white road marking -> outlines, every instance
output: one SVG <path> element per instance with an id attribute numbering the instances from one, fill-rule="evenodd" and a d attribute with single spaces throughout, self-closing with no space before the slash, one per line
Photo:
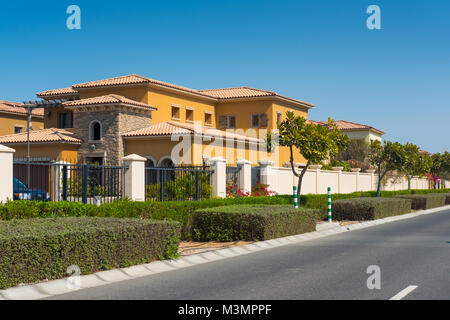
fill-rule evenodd
<path id="1" fill-rule="evenodd" d="M 415 285 L 411 285 L 401 291 L 397 294 L 388 300 L 400 300 L 402 299 L 410 293 L 417 288 L 419 287 Z"/>

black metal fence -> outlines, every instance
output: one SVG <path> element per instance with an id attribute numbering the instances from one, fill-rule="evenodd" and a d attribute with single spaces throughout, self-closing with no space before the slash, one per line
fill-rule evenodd
<path id="1" fill-rule="evenodd" d="M 97 204 L 114 201 L 125 197 L 125 186 L 124 179 L 126 166 L 109 166 L 86 164 L 75 164 L 56 162 L 51 162 L 19 160 L 14 160 L 14 199 L 38 200 L 47 201 L 70 201 Z"/>
<path id="2" fill-rule="evenodd" d="M 146 200 L 163 201 L 189 201 L 207 199 L 211 198 L 212 194 L 211 178 L 212 172 L 208 166 L 190 166 L 186 167 L 145 167 L 146 177 L 145 176 L 146 185 Z"/>
<path id="3" fill-rule="evenodd" d="M 240 174 L 239 173 L 241 169 L 241 167 L 239 166 L 226 166 L 226 180 L 227 186 L 239 186 L 239 178 Z"/>

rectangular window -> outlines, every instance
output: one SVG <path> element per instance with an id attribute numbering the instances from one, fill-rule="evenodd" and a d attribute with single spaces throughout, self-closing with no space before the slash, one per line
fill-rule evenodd
<path id="1" fill-rule="evenodd" d="M 186 108 L 186 122 L 193 122 L 194 120 L 194 110 L 189 108 L 190 109 Z"/>
<path id="2" fill-rule="evenodd" d="M 71 128 L 72 123 L 71 118 L 69 113 L 60 113 L 59 116 L 59 128 L 62 129 Z"/>
<path id="3" fill-rule="evenodd" d="M 22 132 L 24 127 L 22 126 L 14 126 L 14 134 L 17 134 Z"/>
<path id="4" fill-rule="evenodd" d="M 219 127 L 222 128 L 236 128 L 236 116 L 234 115 L 224 115 L 219 117 Z"/>
<path id="5" fill-rule="evenodd" d="M 231 115 L 229 116 L 228 117 L 228 124 L 227 128 L 236 128 L 236 116 L 232 115 Z"/>
<path id="6" fill-rule="evenodd" d="M 268 123 L 268 119 L 267 114 L 263 113 L 259 114 L 252 114 L 251 117 L 251 127 L 254 128 L 267 127 Z"/>
<path id="7" fill-rule="evenodd" d="M 171 116 L 172 120 L 180 120 L 180 107 L 178 106 L 174 106 L 173 104 L 171 112 Z"/>
<path id="8" fill-rule="evenodd" d="M 258 128 L 259 126 L 259 114 L 252 114 L 251 117 L 251 127 L 254 128 Z"/>
<path id="9" fill-rule="evenodd" d="M 210 113 L 205 112 L 205 125 L 211 126 L 212 124 L 212 114 Z"/>

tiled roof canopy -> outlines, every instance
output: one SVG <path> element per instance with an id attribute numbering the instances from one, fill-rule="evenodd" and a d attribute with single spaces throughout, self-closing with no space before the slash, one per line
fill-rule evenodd
<path id="1" fill-rule="evenodd" d="M 50 97 L 54 95 L 71 94 L 78 94 L 79 91 L 84 89 L 95 88 L 120 86 L 145 84 L 182 91 L 186 93 L 194 94 L 212 100 L 219 101 L 223 101 L 231 99 L 256 98 L 261 97 L 275 97 L 290 101 L 295 103 L 299 103 L 307 107 L 313 107 L 313 105 L 302 101 L 282 96 L 275 92 L 247 87 L 242 87 L 206 90 L 197 90 L 157 80 L 134 74 L 122 76 L 101 80 L 87 82 L 73 85 L 71 88 L 66 88 L 54 90 L 44 91 L 37 94 L 38 97 Z"/>
<path id="2" fill-rule="evenodd" d="M 70 101 L 63 102 L 63 106 L 68 107 L 77 107 L 97 105 L 115 104 L 135 106 L 135 107 L 139 107 L 151 110 L 157 110 L 157 108 L 142 102 L 136 101 L 119 95 L 113 94 L 108 95 L 90 98 L 78 100 Z"/>
<path id="3" fill-rule="evenodd" d="M 196 90 L 181 86 L 172 84 L 165 82 L 153 79 L 148 78 L 140 75 L 134 74 L 129 75 L 117 77 L 101 80 L 94 81 L 73 85 L 72 88 L 77 89 L 95 88 L 99 87 L 118 86 L 128 85 L 143 84 L 152 84 L 179 90 L 191 93 L 203 95 L 207 98 L 207 95 L 205 95 Z"/>
<path id="4" fill-rule="evenodd" d="M 382 131 L 375 128 L 371 126 L 357 123 L 343 120 L 336 120 L 335 123 L 338 129 L 344 131 L 372 130 L 380 134 L 386 133 Z M 329 122 L 325 121 L 320 121 L 309 120 L 311 123 L 316 124 L 325 125 Z"/>
<path id="5" fill-rule="evenodd" d="M 41 143 L 43 142 L 48 143 L 56 143 L 77 144 L 81 144 L 82 141 L 74 136 L 73 133 L 62 129 L 51 128 L 49 129 L 34 130 L 30 131 L 30 143 Z M 22 133 L 10 135 L 0 136 L 0 144 L 6 144 L 27 143 L 27 132 L 22 132 Z"/>
<path id="6" fill-rule="evenodd" d="M 59 89 L 49 90 L 37 93 L 36 95 L 41 98 L 48 97 L 56 96 L 61 95 L 77 95 L 80 93 L 71 87 L 67 87 L 69 88 L 65 88 Z"/>
<path id="7" fill-rule="evenodd" d="M 17 114 L 25 115 L 27 114 L 27 110 L 22 107 L 21 108 L 22 104 L 14 102 L 4 101 L 0 100 L 0 112 L 12 113 Z M 32 109 L 32 115 L 35 116 L 42 117 L 44 116 L 44 112 L 43 108 Z"/>
<path id="8" fill-rule="evenodd" d="M 247 87 L 242 87 L 228 88 L 218 89 L 202 90 L 198 91 L 216 98 L 220 100 L 222 99 L 226 100 L 231 99 L 254 98 L 259 97 L 270 97 L 268 96 L 283 98 L 295 102 L 303 104 L 309 107 L 313 107 L 313 105 L 306 102 L 286 97 L 280 95 L 275 92 L 259 89 Z"/>
<path id="9" fill-rule="evenodd" d="M 219 137 L 223 138 L 234 139 L 242 141 L 248 141 L 258 143 L 261 141 L 256 138 L 250 137 L 234 133 L 224 131 L 199 125 L 198 126 L 191 124 L 181 123 L 169 121 L 155 124 L 145 128 L 123 134 L 123 137 L 133 137 L 156 136 L 165 136 L 175 134 L 173 135 L 194 134 L 202 134 L 208 136 Z"/>

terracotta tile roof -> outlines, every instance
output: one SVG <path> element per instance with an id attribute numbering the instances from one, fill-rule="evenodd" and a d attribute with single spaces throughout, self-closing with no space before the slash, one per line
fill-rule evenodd
<path id="1" fill-rule="evenodd" d="M 49 90 L 37 93 L 36 95 L 41 98 L 48 97 L 50 97 L 60 95 L 77 95 L 80 93 L 71 87 L 69 87 L 67 88 L 57 89 Z"/>
<path id="2" fill-rule="evenodd" d="M 211 97 L 196 90 L 189 88 L 157 80 L 149 78 L 140 75 L 134 74 L 123 76 L 100 80 L 94 81 L 78 84 L 73 85 L 72 88 L 76 89 L 93 88 L 99 87 L 118 86 L 124 85 L 143 84 L 152 84 L 170 88 L 188 92 L 205 96 L 211 98 Z"/>
<path id="3" fill-rule="evenodd" d="M 290 98 L 280 95 L 276 92 L 259 89 L 244 86 L 242 87 L 227 88 L 217 89 L 201 90 L 198 91 L 207 94 L 221 100 L 221 99 L 225 100 L 232 99 L 246 98 L 265 97 L 271 96 L 286 99 L 295 102 L 299 103 L 304 104 L 310 107 L 313 107 L 313 105 L 309 103 L 295 99 Z"/>
<path id="4" fill-rule="evenodd" d="M 108 95 L 90 98 L 78 100 L 71 101 L 67 101 L 62 104 L 65 107 L 74 107 L 94 105 L 115 104 L 128 105 L 135 106 L 152 110 L 157 110 L 157 108 L 142 102 L 136 101 L 119 95 L 113 94 Z"/>
<path id="5" fill-rule="evenodd" d="M 12 113 L 17 114 L 25 115 L 27 114 L 27 110 L 22 107 L 21 108 L 22 104 L 14 102 L 4 101 L 0 100 L 0 112 Z M 44 112 L 43 108 L 39 108 L 32 110 L 32 115 L 35 116 L 42 117 L 44 116 Z"/>
<path id="6" fill-rule="evenodd" d="M 302 101 L 282 96 L 275 92 L 247 87 L 242 87 L 206 90 L 197 90 L 149 78 L 136 74 L 127 75 L 100 80 L 87 82 L 73 85 L 71 88 L 66 88 L 46 91 L 36 94 L 40 97 L 51 97 L 52 95 L 67 94 L 76 94 L 81 89 L 117 86 L 147 84 L 179 90 L 193 94 L 199 95 L 209 99 L 218 100 L 222 100 L 244 98 L 268 97 L 270 96 L 280 98 L 305 105 L 309 107 L 313 107 L 312 104 Z"/>
<path id="7" fill-rule="evenodd" d="M 40 143 L 44 142 L 49 143 L 58 143 L 77 144 L 81 144 L 82 141 L 74 136 L 73 133 L 62 129 L 51 128 L 47 129 L 36 130 L 30 131 L 30 142 L 35 143 Z M 0 136 L 0 144 L 6 144 L 27 143 L 27 135 L 26 131 L 21 133 L 12 135 Z"/>
<path id="8" fill-rule="evenodd" d="M 170 121 L 168 122 L 163 122 L 155 124 L 145 128 L 123 134 L 124 137 L 131 137 L 154 136 L 160 136 L 176 134 L 202 134 L 208 136 L 218 137 L 241 140 L 249 141 L 254 142 L 260 142 L 259 139 L 229 132 L 224 131 L 213 128 L 184 123 Z"/>
<path id="9" fill-rule="evenodd" d="M 372 130 L 381 134 L 382 134 L 386 133 L 382 131 L 375 128 L 371 126 L 357 123 L 344 120 L 336 120 L 335 122 L 339 130 L 345 131 Z M 319 121 L 309 120 L 311 123 L 324 125 L 328 123 L 327 121 Z"/>
<path id="10" fill-rule="evenodd" d="M 274 92 L 263 90 L 247 87 L 238 87 L 234 88 L 213 89 L 207 90 L 201 90 L 199 91 L 220 99 L 243 98 L 251 97 L 270 96 L 274 96 L 277 94 Z"/>

